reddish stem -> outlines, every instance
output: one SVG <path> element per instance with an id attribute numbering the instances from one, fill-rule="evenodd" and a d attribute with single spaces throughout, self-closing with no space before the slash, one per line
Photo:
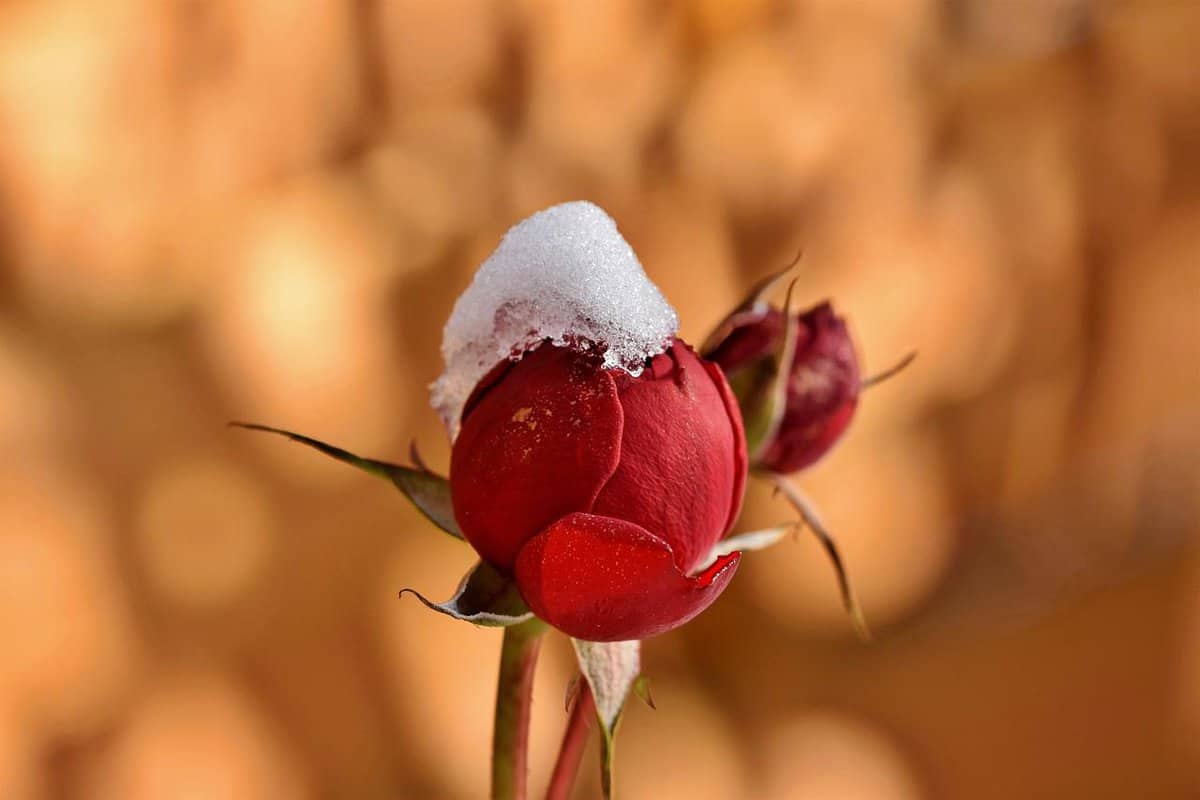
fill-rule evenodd
<path id="1" fill-rule="evenodd" d="M 527 752 L 533 679 L 540 643 L 546 626 L 540 620 L 535 619 L 505 629 L 502 649 L 496 701 L 493 740 L 492 781 L 492 800 L 525 800 L 527 783 Z"/>
<path id="2" fill-rule="evenodd" d="M 546 794 L 546 800 L 567 800 L 569 796 L 582 759 L 583 752 L 595 717 L 595 709 L 593 697 L 586 679 L 581 678 L 579 694 L 570 715 L 563 739 Z"/>

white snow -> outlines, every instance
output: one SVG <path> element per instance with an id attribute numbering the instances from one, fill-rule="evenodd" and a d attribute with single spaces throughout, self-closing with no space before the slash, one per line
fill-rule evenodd
<path id="1" fill-rule="evenodd" d="M 506 358 L 517 359 L 532 346 L 547 338 L 557 345 L 603 350 L 603 366 L 639 375 L 647 358 L 663 352 L 678 329 L 678 315 L 646 275 L 637 257 L 608 214 L 591 202 L 579 201 L 557 205 L 534 214 L 511 228 L 457 301 L 444 330 L 442 348 L 445 370 L 432 386 L 432 403 L 454 438 L 457 434 L 462 407 L 477 382 L 496 364 Z"/>

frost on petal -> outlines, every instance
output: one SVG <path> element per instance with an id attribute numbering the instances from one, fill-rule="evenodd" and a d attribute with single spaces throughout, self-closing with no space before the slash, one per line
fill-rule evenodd
<path id="1" fill-rule="evenodd" d="M 457 435 L 462 407 L 477 382 L 499 361 L 517 357 L 541 340 L 602 353 L 605 367 L 622 369 L 637 376 L 647 359 L 664 351 L 679 328 L 677 315 L 645 273 L 631 247 L 620 234 L 613 219 L 593 203 L 578 201 L 557 205 L 530 216 L 509 230 L 494 253 L 482 264 L 469 287 L 458 300 L 444 330 L 442 351 L 446 369 L 432 387 L 432 403 L 453 436 Z"/>

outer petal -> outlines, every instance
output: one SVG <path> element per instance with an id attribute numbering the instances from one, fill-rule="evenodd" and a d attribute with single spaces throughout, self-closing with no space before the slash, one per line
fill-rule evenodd
<path id="1" fill-rule="evenodd" d="M 694 568 L 726 530 L 737 483 L 742 480 L 744 462 L 738 463 L 738 440 L 724 399 L 703 363 L 688 346 L 677 340 L 666 354 L 655 357 L 642 377 L 617 379 L 625 419 L 620 464 L 591 509 L 593 513 L 630 520 L 665 540 L 677 556 L 679 568 L 685 572 Z"/>
<path id="2" fill-rule="evenodd" d="M 729 514 L 722 534 L 726 534 L 734 527 L 743 505 L 748 466 L 748 454 L 741 412 L 736 399 L 721 369 L 714 362 L 704 361 L 704 366 L 722 398 L 735 440 L 735 449 L 734 456 L 735 466 L 733 491 Z"/>
<path id="3" fill-rule="evenodd" d="M 565 514 L 590 509 L 598 492 L 616 469 L 619 456 L 623 414 L 612 378 L 587 358 L 567 349 L 544 345 L 525 356 L 479 398 L 466 415 L 451 456 L 451 490 L 455 516 L 464 536 L 487 562 L 510 572 L 523 542 Z"/>
<path id="4" fill-rule="evenodd" d="M 735 573 L 740 553 L 723 556 L 701 574 L 690 578 L 679 571 L 670 545 L 634 523 L 593 514 L 577 513 L 562 518 L 528 541 L 519 553 L 516 566 L 517 585 L 526 602 L 536 615 L 573 637 L 589 641 L 617 641 L 647 638 L 678 627 L 702 612 L 718 597 Z"/>

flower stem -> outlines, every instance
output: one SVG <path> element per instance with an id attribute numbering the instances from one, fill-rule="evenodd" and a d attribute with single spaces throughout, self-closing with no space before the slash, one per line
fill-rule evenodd
<path id="1" fill-rule="evenodd" d="M 492 800 L 525 800 L 527 784 L 527 757 L 530 709 L 534 672 L 542 636 L 546 629 L 545 624 L 536 618 L 523 623 L 505 628 L 502 647 L 496 699 L 493 735 L 492 770 Z"/>
<path id="2" fill-rule="evenodd" d="M 579 694 L 570 715 L 546 795 L 546 800 L 568 800 L 582 757 L 595 716 L 595 704 L 587 680 L 581 678 Z"/>

